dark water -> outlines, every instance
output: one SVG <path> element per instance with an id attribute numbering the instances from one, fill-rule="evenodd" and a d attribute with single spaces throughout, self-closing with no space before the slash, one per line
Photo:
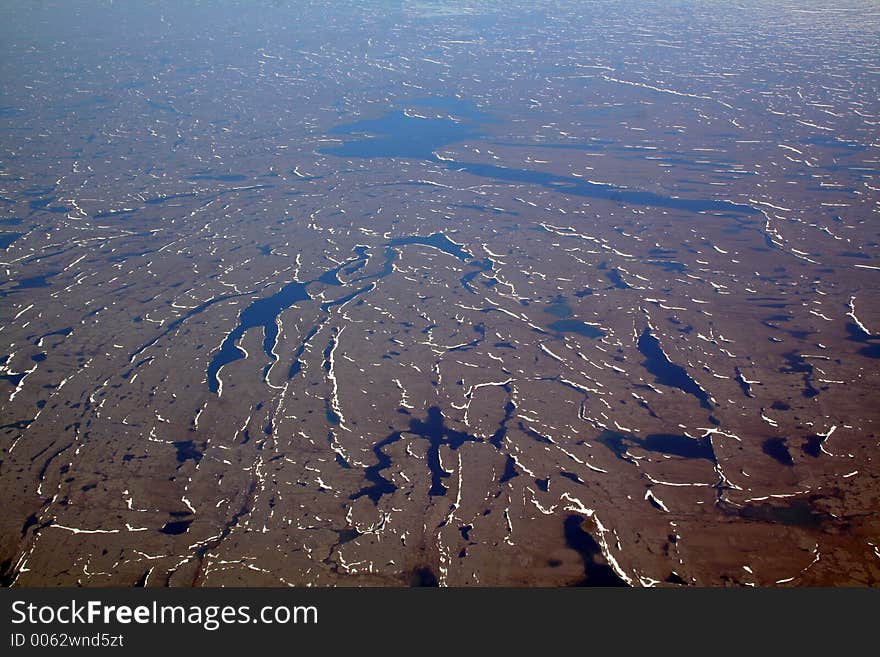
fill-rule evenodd
<path id="1" fill-rule="evenodd" d="M 181 193 L 147 199 L 143 202 L 148 205 L 159 205 L 171 201 L 184 198 L 191 198 L 197 195 L 194 191 L 191 193 Z"/>
<path id="2" fill-rule="evenodd" d="M 450 203 L 449 207 L 454 208 L 458 208 L 466 210 L 474 210 L 478 212 L 499 215 L 516 216 L 520 216 L 520 213 L 515 211 L 502 209 L 485 205 L 465 203 Z"/>
<path id="3" fill-rule="evenodd" d="M 823 436 L 814 435 L 806 438 L 802 444 L 801 448 L 804 453 L 812 457 L 817 458 L 821 455 L 821 446 L 825 439 Z"/>
<path id="4" fill-rule="evenodd" d="M 22 233 L 10 233 L 2 232 L 0 235 L 0 248 L 6 249 L 17 239 L 23 235 Z"/>
<path id="5" fill-rule="evenodd" d="M 448 445 L 452 450 L 456 450 L 466 442 L 482 442 L 480 439 L 465 433 L 456 431 L 445 426 L 442 413 L 438 407 L 429 407 L 427 417 L 424 421 L 417 419 L 410 420 L 408 432 L 426 439 L 429 443 L 426 462 L 431 476 L 430 496 L 445 496 L 448 490 L 443 481 L 451 476 L 441 467 L 440 456 L 440 445 Z M 391 459 L 383 452 L 383 448 L 400 440 L 403 432 L 395 432 L 373 447 L 373 451 L 377 458 L 377 463 L 365 470 L 365 478 L 373 483 L 350 497 L 354 500 L 366 495 L 377 505 L 382 495 L 394 492 L 398 488 L 379 473 L 391 464 Z"/>
<path id="6" fill-rule="evenodd" d="M 22 278 L 15 281 L 15 286 L 5 291 L 0 291 L 0 297 L 4 297 L 8 295 L 17 293 L 26 290 L 49 287 L 50 285 L 49 279 L 59 274 L 58 270 L 44 274 Z"/>
<path id="7" fill-rule="evenodd" d="M 341 285 L 338 275 L 341 270 L 350 275 L 364 266 L 368 258 L 367 247 L 359 246 L 355 248 L 355 257 L 307 282 L 291 282 L 272 296 L 254 301 L 239 314 L 238 324 L 226 337 L 207 368 L 207 378 L 209 389 L 215 393 L 220 389 L 219 373 L 222 367 L 244 357 L 244 353 L 236 344 L 250 328 L 262 327 L 264 332 L 263 351 L 270 360 L 270 365 L 276 360 L 274 353 L 278 336 L 277 320 L 280 313 L 298 303 L 309 299 L 308 286 L 319 283 L 335 287 Z M 433 247 L 464 262 L 473 257 L 468 251 L 438 231 L 428 236 L 410 236 L 392 239 L 385 246 L 383 267 L 378 273 L 356 279 L 351 282 L 383 278 L 391 274 L 393 263 L 398 257 L 397 248 L 408 245 L 419 245 Z M 320 324 L 312 328 L 295 353 L 293 362 L 288 370 L 288 379 L 292 378 L 302 370 L 300 359 L 308 342 L 320 328 Z M 371 290 L 371 285 L 366 285 L 340 298 L 322 303 L 321 308 L 325 313 L 335 306 L 342 305 Z M 203 305 L 177 320 L 162 334 L 135 352 L 139 353 L 166 335 L 193 314 L 203 311 L 207 306 L 223 299 L 217 298 Z M 485 266 L 481 261 L 475 264 L 480 271 Z M 335 419 L 335 413 L 328 411 L 328 419 Z M 222 298 L 227 299 L 234 295 L 230 295 Z"/>
<path id="8" fill-rule="evenodd" d="M 293 291 L 284 297 L 284 291 L 270 298 L 275 301 L 261 305 L 254 312 L 249 306 L 239 317 L 239 324 L 234 331 L 227 336 L 208 368 L 208 384 L 213 393 L 219 389 L 218 373 L 221 367 L 244 356 L 235 344 L 250 327 L 263 326 L 266 332 L 266 321 L 270 325 L 263 342 L 263 350 L 273 363 L 273 352 L 277 338 L 276 321 L 278 314 L 299 302 L 309 298 L 308 286 L 318 282 L 335 287 L 341 285 L 338 272 L 343 271 L 349 276 L 362 269 L 368 260 L 367 247 L 359 246 L 354 249 L 355 257 L 330 270 L 324 272 L 314 280 L 303 283 L 291 283 L 286 287 Z M 385 244 L 383 266 L 377 273 L 352 279 L 352 282 L 382 279 L 390 275 L 400 247 L 410 245 L 430 246 L 463 262 L 469 261 L 473 257 L 464 247 L 454 242 L 442 233 L 437 232 L 427 236 L 413 235 L 392 239 Z M 287 377 L 291 379 L 302 371 L 301 358 L 309 341 L 316 335 L 322 323 L 311 328 L 295 352 Z M 370 291 L 373 285 L 365 285 L 339 298 L 321 303 L 321 310 L 328 312 L 331 308 L 345 304 Z M 479 261 L 475 263 L 477 270 L 474 275 L 485 269 L 485 261 Z M 328 412 L 328 419 L 335 417 L 336 413 Z"/>
<path id="9" fill-rule="evenodd" d="M 856 142 L 843 140 L 838 138 L 821 135 L 812 137 L 801 140 L 801 143 L 806 144 L 824 146 L 824 147 L 845 152 L 849 151 L 854 152 L 862 152 L 868 148 L 864 145 Z"/>
<path id="10" fill-rule="evenodd" d="M 463 287 L 469 292 L 475 294 L 477 293 L 471 284 L 476 277 L 480 275 L 481 271 L 480 270 L 476 270 L 463 275 L 459 280 Z"/>
<path id="11" fill-rule="evenodd" d="M 66 213 L 71 211 L 71 208 L 64 206 L 52 206 L 58 199 L 54 197 L 48 197 L 48 198 L 32 200 L 28 204 L 29 208 L 34 211 L 40 211 L 58 214 Z"/>
<path id="12" fill-rule="evenodd" d="M 331 363 L 332 353 L 337 345 L 335 333 L 331 338 L 327 346 L 323 352 L 323 359 L 322 367 L 325 373 L 329 374 L 332 369 L 332 361 Z M 330 398 L 325 398 L 324 402 L 325 408 L 325 418 L 332 426 L 338 426 L 341 422 L 341 417 L 332 407 Z"/>
<path id="13" fill-rule="evenodd" d="M 483 260 L 472 260 L 469 264 L 477 268 L 460 277 L 459 281 L 466 290 L 472 293 L 477 293 L 471 284 L 474 279 L 482 273 L 491 271 L 493 267 L 491 260 L 485 259 Z M 493 277 L 483 281 L 483 285 L 487 287 L 492 287 L 497 283 L 497 279 Z"/>
<path id="14" fill-rule="evenodd" d="M 646 358 L 643 364 L 648 371 L 655 376 L 655 382 L 664 385 L 677 388 L 697 398 L 703 408 L 712 409 L 708 394 L 689 376 L 684 368 L 671 362 L 663 351 L 658 340 L 651 334 L 650 330 L 646 328 L 641 335 L 638 341 L 638 349 Z"/>
<path id="15" fill-rule="evenodd" d="M 372 285 L 367 285 L 356 290 L 336 300 L 326 302 L 321 305 L 321 309 L 326 312 L 333 307 L 343 305 L 372 289 Z"/>
<path id="16" fill-rule="evenodd" d="M 686 586 L 688 583 L 677 574 L 673 572 L 664 580 L 666 583 L 682 585 Z"/>
<path id="17" fill-rule="evenodd" d="M 432 569 L 426 566 L 415 569 L 411 574 L 409 582 L 411 587 L 438 587 L 440 582 Z"/>
<path id="18" fill-rule="evenodd" d="M 765 504 L 751 505 L 735 510 L 740 517 L 750 520 L 815 529 L 820 527 L 832 518 L 817 511 L 807 499 L 797 499 L 789 502 L 778 504 Z"/>
<path id="19" fill-rule="evenodd" d="M 216 297 L 193 308 L 177 319 L 169 323 L 165 330 L 154 338 L 143 345 L 133 352 L 130 356 L 130 361 L 133 361 L 140 354 L 163 338 L 176 330 L 186 321 L 194 316 L 203 312 L 215 304 L 245 295 L 243 294 L 231 294 Z M 140 321 L 138 317 L 133 321 Z"/>
<path id="20" fill-rule="evenodd" d="M 10 384 L 11 388 L 16 388 L 20 383 L 27 375 L 26 371 L 21 373 L 8 373 L 0 375 L 0 381 L 5 381 Z"/>
<path id="21" fill-rule="evenodd" d="M 516 409 L 516 405 L 511 401 L 509 399 L 504 408 L 504 415 L 500 423 L 498 428 L 490 439 L 489 442 L 497 448 L 500 449 L 504 442 L 507 432 L 507 425 Z M 512 393 L 509 384 L 502 387 L 510 396 Z"/>
<path id="22" fill-rule="evenodd" d="M 818 395 L 819 391 L 814 386 L 812 382 L 812 378 L 815 368 L 809 361 L 796 351 L 792 351 L 783 355 L 789 367 L 780 368 L 779 371 L 783 373 L 803 373 L 803 383 L 802 396 L 808 398 L 812 398 Z"/>
<path id="23" fill-rule="evenodd" d="M 172 521 L 165 524 L 160 531 L 161 533 L 169 535 L 178 535 L 186 533 L 193 521 L 191 520 L 184 521 Z"/>
<path id="24" fill-rule="evenodd" d="M 694 439 L 687 436 L 675 434 L 650 434 L 642 438 L 629 434 L 608 430 L 604 430 L 597 440 L 612 451 L 619 459 L 635 464 L 636 462 L 628 453 L 629 446 L 636 446 L 646 451 L 690 459 L 704 459 L 716 463 L 716 456 L 709 436 Z"/>
<path id="25" fill-rule="evenodd" d="M 558 333 L 572 333 L 581 335 L 593 339 L 599 338 L 607 335 L 604 331 L 579 320 L 567 319 L 560 319 L 548 325 L 548 328 Z"/>
<path id="26" fill-rule="evenodd" d="M 377 459 L 377 463 L 367 468 L 364 473 L 365 478 L 372 484 L 351 495 L 350 499 L 355 500 L 364 496 L 369 497 L 376 506 L 383 495 L 394 493 L 398 487 L 379 473 L 391 465 L 391 459 L 383 452 L 383 448 L 400 440 L 402 436 L 402 432 L 395 432 L 373 446 L 372 450 Z"/>
<path id="27" fill-rule="evenodd" d="M 393 111 L 377 119 L 367 120 L 335 128 L 331 134 L 352 135 L 362 135 L 362 138 L 351 140 L 341 145 L 322 149 L 320 153 L 347 158 L 401 158 L 425 160 L 437 160 L 434 151 L 447 145 L 477 136 L 476 132 L 466 125 L 448 119 L 426 118 L 417 118 L 408 116 L 402 111 Z"/>
<path id="28" fill-rule="evenodd" d="M 335 530 L 338 537 L 337 546 L 346 544 L 356 539 L 363 535 L 358 530 L 354 529 L 345 529 L 343 530 Z"/>
<path id="29" fill-rule="evenodd" d="M 640 440 L 633 438 L 644 450 L 678 456 L 685 458 L 704 459 L 715 462 L 716 457 L 709 437 L 694 439 L 687 436 L 672 434 L 651 434 Z"/>
<path id="30" fill-rule="evenodd" d="M 312 328 L 300 344 L 294 354 L 294 359 L 288 373 L 288 381 L 296 375 L 302 370 L 301 358 L 308 344 L 320 328 L 320 325 Z"/>
<path id="31" fill-rule="evenodd" d="M 338 276 L 339 271 L 342 266 L 326 271 L 319 276 L 316 280 L 321 283 L 332 286 L 340 286 L 341 282 Z"/>
<path id="32" fill-rule="evenodd" d="M 428 495 L 435 496 L 445 496 L 448 490 L 443 481 L 451 476 L 441 468 L 440 455 L 440 446 L 445 444 L 453 450 L 457 449 L 466 442 L 481 442 L 481 440 L 469 434 L 456 431 L 445 426 L 442 414 L 439 408 L 435 406 L 428 409 L 428 416 L 425 422 L 413 419 L 410 423 L 410 433 L 414 433 L 428 440 L 427 464 L 431 473 L 431 487 Z"/>
<path id="33" fill-rule="evenodd" d="M 515 477 L 520 476 L 516 469 L 515 461 L 512 457 L 508 456 L 506 461 L 505 468 L 501 478 L 500 477 L 499 483 L 503 484 L 509 481 Z"/>
<path id="34" fill-rule="evenodd" d="M 577 474 L 565 471 L 560 471 L 559 475 L 574 482 L 580 484 L 585 484 L 584 480 L 580 478 Z"/>
<path id="35" fill-rule="evenodd" d="M 865 357 L 874 358 L 880 358 L 880 336 L 867 333 L 853 322 L 848 322 L 846 327 L 849 340 L 865 345 L 857 352 Z"/>
<path id="36" fill-rule="evenodd" d="M 800 12 L 789 7 L 704 13 L 705 3 L 471 3 L 457 16 L 460 3 L 395 2 L 391 18 L 359 3 L 234 2 L 174 17 L 175 3 L 153 0 L 142 10 L 88 0 L 73 11 L 55 0 L 19 0 L 28 10 L 6 12 L 8 89 L 0 113 L 14 147 L 0 165 L 0 210 L 23 218 L 0 219 L 0 248 L 11 262 L 1 290 L 10 367 L 37 368 L 35 376 L 0 370 L 0 393 L 25 385 L 4 411 L 0 433 L 29 427 L 16 452 L 0 460 L 22 517 L 30 541 L 41 503 L 13 480 L 38 471 L 42 460 L 76 434 L 85 469 L 101 470 L 88 504 L 103 502 L 99 480 L 128 476 L 113 465 L 145 457 L 133 442 L 141 427 L 114 428 L 113 420 L 171 403 L 178 421 L 164 425 L 168 474 L 154 477 L 152 494 L 166 498 L 208 454 L 207 431 L 227 435 L 236 462 L 277 458 L 265 486 L 298 487 L 294 472 L 309 458 L 333 491 L 316 493 L 337 506 L 324 513 L 319 533 L 350 543 L 346 553 L 375 552 L 377 568 L 425 586 L 438 583 L 436 552 L 411 541 L 401 562 L 398 545 L 376 546 L 342 522 L 353 492 L 359 504 L 406 507 L 396 516 L 419 532 L 425 520 L 444 517 L 457 489 L 456 461 L 482 440 L 495 470 L 484 481 L 464 475 L 466 497 L 486 495 L 487 530 L 476 517 L 464 540 L 499 541 L 498 511 L 522 490 L 578 489 L 625 545 L 627 570 L 678 583 L 718 581 L 713 555 L 753 548 L 714 537 L 684 505 L 682 535 L 696 538 L 708 559 L 663 552 L 667 527 L 627 525 L 627 511 L 652 513 L 640 494 L 651 464 L 685 479 L 714 463 L 721 436 L 691 438 L 682 427 L 722 426 L 733 434 L 762 425 L 757 410 L 780 398 L 779 430 L 750 436 L 758 455 L 725 439 L 725 471 L 749 470 L 749 457 L 785 481 L 750 479 L 751 497 L 839 475 L 818 434 L 827 425 L 866 427 L 875 413 L 863 389 L 873 373 L 860 356 L 880 359 L 880 338 L 846 322 L 846 296 L 858 293 L 868 324 L 876 314 L 875 273 L 852 267 L 873 264 L 879 251 L 869 207 L 877 173 L 870 111 L 874 73 L 865 41 L 817 38 L 877 24 L 875 11 Z M 585 583 L 602 579 L 596 529 L 556 504 L 556 536 L 583 555 Z M 628 477 L 598 476 L 585 465 L 533 457 L 586 444 L 616 419 L 645 432 L 602 432 L 597 449 Z M 607 399 L 565 383 L 564 365 L 542 357 L 537 341 L 585 347 L 573 370 L 598 379 Z M 823 361 L 808 355 L 823 340 L 834 373 L 866 400 L 855 423 L 826 390 Z M 445 405 L 477 380 L 498 381 L 500 370 L 518 383 L 474 394 L 470 415 L 480 417 L 480 440 Z M 752 506 L 743 516 L 756 521 L 810 524 L 823 503 Z M 419 496 L 396 488 L 399 455 L 410 440 L 420 448 Z M 846 479 L 848 521 L 863 512 L 865 477 Z M 65 524 L 87 527 L 71 466 Z M 225 537 L 250 503 L 209 513 Z M 527 552 L 544 522 L 518 524 L 511 540 Z M 770 220 L 786 237 L 756 239 L 773 204 L 795 208 Z M 517 423 L 519 393 L 536 400 L 534 430 Z M 709 332 L 735 337 L 735 358 L 698 340 Z M 188 531 L 189 518 L 170 514 L 151 525 L 173 535 Z M 353 462 L 332 451 L 343 411 Z M 399 409 L 396 388 L 383 389 L 392 371 L 419 410 Z M 202 466 L 190 486 L 208 505 L 213 481 Z M 634 366 L 632 375 L 589 369 L 596 358 Z M 809 317 L 821 285 L 826 312 L 838 314 L 827 325 Z M 69 324 L 77 331 L 31 348 L 34 336 Z M 195 366 L 208 387 L 194 390 L 174 370 Z M 234 550 L 247 555 L 258 536 L 234 529 Z M 547 581 L 488 566 L 495 581 Z M 311 281 L 268 272 L 291 271 L 298 251 Z M 313 524 L 307 499 L 287 533 Z M 48 577 L 78 577 L 59 554 Z M 46 545 L 66 532 L 46 533 L 32 563 L 46 563 Z M 796 64 L 813 47 L 822 57 L 815 71 Z M 131 583 L 153 563 L 129 564 L 122 576 Z M 806 163 L 778 151 L 803 140 Z M 405 258 L 421 265 L 417 277 L 391 267 Z M 233 569 L 211 569 L 214 584 L 236 580 Z M 95 546 L 68 541 L 73 563 Z M 333 371 L 340 378 L 339 405 L 327 398 Z M 483 577 L 485 550 L 465 568 Z M 804 248 L 821 266 L 794 257 L 790 244 Z M 436 514 L 411 507 L 428 492 Z M 860 570 L 844 552 L 851 540 L 830 560 Z M 271 368 L 286 392 L 258 379 Z M 694 501 L 705 491 L 681 488 L 674 495 Z M 715 281 L 727 282 L 726 296 L 708 296 Z M 661 312 L 659 296 L 687 306 Z M 244 298 L 228 295 L 231 270 Z M 515 317 L 520 310 L 530 314 L 536 333 Z M 644 321 L 662 322 L 663 330 L 636 330 Z M 750 536 L 759 543 L 774 532 L 771 525 Z M 807 581 L 832 577 L 824 564 Z M 771 107 L 789 112 L 788 120 L 765 112 Z M 252 411 L 252 394 L 267 405 Z M 24 554 L 33 544 L 7 546 Z M 324 220 L 305 219 L 318 207 Z"/>
<path id="37" fill-rule="evenodd" d="M 667 272 L 674 273 L 682 273 L 688 270 L 687 266 L 680 262 L 673 260 L 647 260 L 646 263 L 650 265 L 658 267 Z"/>
<path id="38" fill-rule="evenodd" d="M 448 169 L 462 171 L 477 176 L 502 181 L 531 184 L 562 193 L 590 198 L 616 201 L 622 204 L 675 209 L 696 213 L 705 212 L 733 212 L 750 215 L 760 212 L 748 205 L 708 199 L 691 199 L 668 197 L 649 192 L 594 183 L 575 177 L 567 177 L 540 171 L 502 167 L 488 164 L 456 162 L 445 164 Z"/>
<path id="39" fill-rule="evenodd" d="M 73 328 L 69 326 L 64 328 L 44 333 L 35 339 L 34 342 L 35 345 L 39 344 L 42 340 L 48 337 L 58 336 L 63 337 L 67 337 L 73 333 Z"/>
<path id="40" fill-rule="evenodd" d="M 735 369 L 735 379 L 742 391 L 745 396 L 749 398 L 754 398 L 754 394 L 752 393 L 751 386 L 746 380 L 744 376 L 737 366 Z"/>
<path id="41" fill-rule="evenodd" d="M 518 428 L 524 433 L 535 441 L 545 445 L 553 445 L 552 441 L 547 437 L 540 434 L 536 431 L 528 427 L 524 424 L 522 422 L 518 422 Z"/>
<path id="42" fill-rule="evenodd" d="M 558 300 L 558 301 L 544 308 L 543 311 L 560 319 L 564 319 L 573 316 L 573 309 L 563 300 Z"/>
<path id="43" fill-rule="evenodd" d="M 173 443 L 173 445 L 177 451 L 176 458 L 179 463 L 184 463 L 188 460 L 193 460 L 196 464 L 202 459 L 203 451 L 196 447 L 195 443 L 191 440 L 186 441 L 178 441 Z"/>
<path id="44" fill-rule="evenodd" d="M 292 282 L 286 285 L 278 292 L 269 297 L 254 301 L 239 314 L 239 323 L 226 337 L 207 368 L 207 380 L 210 391 L 216 393 L 220 388 L 219 373 L 222 367 L 244 357 L 244 353 L 236 344 L 244 335 L 247 330 L 257 327 L 262 327 L 264 332 L 263 351 L 271 361 L 275 361 L 274 350 L 277 342 L 278 332 L 277 320 L 280 313 L 296 303 L 310 298 L 304 283 Z"/>
<path id="45" fill-rule="evenodd" d="M 583 529 L 584 518 L 577 515 L 569 515 L 564 522 L 564 533 L 567 546 L 579 553 L 583 561 L 584 571 L 584 577 L 573 586 L 620 587 L 629 586 L 605 561 L 599 545 L 593 537 Z"/>
<path id="46" fill-rule="evenodd" d="M 115 218 L 120 217 L 124 218 L 129 215 L 137 214 L 140 211 L 136 209 L 124 209 L 126 210 L 108 211 L 95 213 L 93 216 L 94 219 L 98 219 Z"/>
<path id="47" fill-rule="evenodd" d="M 466 261 L 473 256 L 461 246 L 455 243 L 442 233 L 437 232 L 425 237 L 415 236 L 393 239 L 387 243 L 387 247 L 394 247 L 413 244 L 418 245 L 430 246 L 455 257 L 462 261 Z"/>
<path id="48" fill-rule="evenodd" d="M 631 287 L 622 277 L 620 273 L 617 269 L 613 269 L 605 273 L 606 278 L 612 283 L 615 288 L 620 289 L 631 289 Z"/>
<path id="49" fill-rule="evenodd" d="M 744 204 L 707 199 L 690 199 L 664 196 L 649 192 L 590 182 L 577 177 L 565 176 L 534 170 L 504 167 L 484 163 L 464 162 L 442 162 L 434 153 L 439 148 L 480 135 L 471 126 L 448 119 L 423 119 L 410 117 L 398 110 L 376 119 L 365 120 L 335 128 L 331 133 L 346 135 L 365 135 L 341 145 L 322 149 L 320 153 L 349 158 L 405 158 L 441 162 L 448 169 L 494 180 L 535 185 L 551 190 L 589 198 L 611 200 L 630 205 L 668 208 L 693 212 L 732 212 L 742 214 L 759 214 L 758 210 Z"/>
<path id="50" fill-rule="evenodd" d="M 36 514 L 32 514 L 24 521 L 21 531 L 21 537 L 25 537 L 29 528 L 38 524 L 39 524 L 39 520 Z"/>
<path id="51" fill-rule="evenodd" d="M 787 466 L 794 466 L 794 461 L 787 446 L 787 440 L 780 438 L 772 438 L 762 442 L 762 451 L 769 456 L 780 463 Z"/>

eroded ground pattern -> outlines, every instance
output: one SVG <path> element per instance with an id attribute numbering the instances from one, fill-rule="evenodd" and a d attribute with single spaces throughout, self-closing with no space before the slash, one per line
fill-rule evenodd
<path id="1" fill-rule="evenodd" d="M 869 2 L 624 3 L 322 5 L 276 2 L 183 9 L 166 2 L 125 7 L 66 3 L 3 9 L 0 333 L 0 560 L 6 585 L 741 585 L 876 585 L 880 579 L 877 359 L 880 353 L 878 10 Z"/>

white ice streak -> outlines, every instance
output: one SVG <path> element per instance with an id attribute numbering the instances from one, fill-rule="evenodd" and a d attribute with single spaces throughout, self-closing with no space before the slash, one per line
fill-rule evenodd
<path id="1" fill-rule="evenodd" d="M 351 431 L 345 424 L 345 419 L 343 415 L 338 396 L 338 383 L 334 371 L 334 354 L 339 345 L 339 339 L 346 327 L 344 325 L 336 334 L 333 344 L 328 355 L 328 366 L 327 377 L 331 385 L 331 407 L 338 417 L 340 427 L 346 431 Z"/>
<path id="2" fill-rule="evenodd" d="M 677 91 L 673 89 L 663 87 L 659 87 L 643 83 L 624 80 L 612 77 L 602 73 L 602 78 L 609 81 L 632 86 L 639 87 L 658 92 L 684 97 L 706 100 L 714 100 L 709 96 L 707 96 Z"/>
<path id="3" fill-rule="evenodd" d="M 872 336 L 874 335 L 866 326 L 857 316 L 856 313 L 855 303 L 856 297 L 851 295 L 848 305 L 850 310 L 846 315 L 851 318 L 861 331 L 862 330 L 867 336 Z"/>
<path id="4" fill-rule="evenodd" d="M 652 501 L 661 509 L 665 512 L 670 513 L 668 508 L 663 501 L 656 497 L 650 489 L 647 489 L 645 495 L 645 500 Z"/>
<path id="5" fill-rule="evenodd" d="M 569 502 L 564 510 L 573 511 L 583 515 L 593 520 L 599 533 L 598 542 L 601 551 L 603 555 L 617 575 L 631 586 L 635 585 L 633 579 L 625 572 L 611 553 L 605 535 L 608 531 L 600 521 L 596 515 L 595 510 L 587 508 L 579 499 L 575 498 L 565 491 L 561 497 Z"/>

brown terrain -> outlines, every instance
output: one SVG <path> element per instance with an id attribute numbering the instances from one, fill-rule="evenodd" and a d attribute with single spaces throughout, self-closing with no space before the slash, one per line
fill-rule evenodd
<path id="1" fill-rule="evenodd" d="M 4 584 L 17 586 L 639 585 L 876 586 L 880 581 L 880 376 L 880 233 L 879 14 L 872 3 L 758 3 L 549 3 L 536 9 L 504 4 L 298 7 L 279 1 L 242 13 L 233 4 L 185 11 L 167 2 L 134 9 L 49 4 L 28 14 L 4 8 L 2 133 L 0 289 L 0 557 Z"/>

